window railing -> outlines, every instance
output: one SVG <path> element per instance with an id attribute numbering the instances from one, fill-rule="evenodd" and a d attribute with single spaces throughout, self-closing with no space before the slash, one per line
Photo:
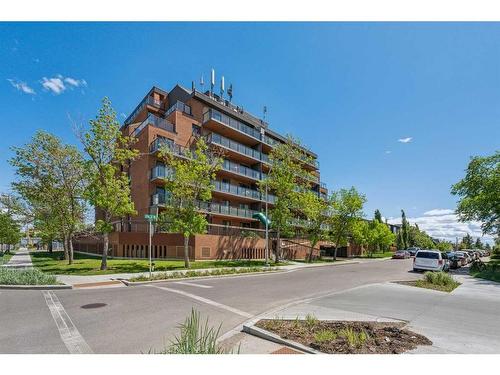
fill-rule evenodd
<path id="1" fill-rule="evenodd" d="M 151 173 L 150 175 L 151 180 L 158 179 L 164 179 L 167 177 L 171 176 L 172 172 L 172 170 L 166 166 L 158 165 L 151 169 Z"/>
<path id="2" fill-rule="evenodd" d="M 188 105 L 180 101 L 178 101 L 174 104 L 166 111 L 165 116 L 166 117 L 175 111 L 179 111 L 187 114 L 189 115 L 193 114 L 191 112 L 191 107 Z"/>
<path id="3" fill-rule="evenodd" d="M 222 166 L 222 169 L 244 176 L 252 178 L 258 180 L 260 180 L 262 175 L 266 175 L 258 171 L 242 165 L 231 161 L 227 159 L 225 159 Z"/>
<path id="4" fill-rule="evenodd" d="M 132 136 L 135 137 L 148 125 L 151 125 L 158 128 L 171 132 L 175 133 L 175 125 L 166 120 L 155 115 L 151 113 L 150 113 L 146 119 L 133 131 Z"/>
<path id="5" fill-rule="evenodd" d="M 213 109 L 209 109 L 208 111 L 203 114 L 203 124 L 210 120 L 214 120 L 246 134 L 258 140 L 262 139 L 260 131 L 252 127 L 234 119 L 218 111 Z"/>

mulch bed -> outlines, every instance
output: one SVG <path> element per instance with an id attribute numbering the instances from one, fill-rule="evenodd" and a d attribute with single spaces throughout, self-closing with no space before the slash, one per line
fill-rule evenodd
<path id="1" fill-rule="evenodd" d="M 405 324 L 398 322 L 393 323 L 377 322 L 331 321 L 317 321 L 295 320 L 268 319 L 257 322 L 256 326 L 274 333 L 285 339 L 294 341 L 310 347 L 321 352 L 331 354 L 397 354 L 414 349 L 419 345 L 432 345 L 431 341 L 424 336 L 405 329 Z M 349 342 L 344 333 L 347 329 L 357 335 L 363 332 L 364 339 L 360 340 L 356 343 Z M 318 341 L 319 332 L 332 331 L 332 339 L 323 339 Z"/>

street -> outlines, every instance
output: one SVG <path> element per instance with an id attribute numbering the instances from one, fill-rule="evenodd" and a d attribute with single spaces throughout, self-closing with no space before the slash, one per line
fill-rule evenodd
<path id="1" fill-rule="evenodd" d="M 354 264 L 308 268 L 288 272 L 260 275 L 250 275 L 179 282 L 164 282 L 145 286 L 47 291 L 22 291 L 0 290 L 0 315 L 2 319 L 0 330 L 0 353 L 79 353 L 81 348 L 73 342 L 76 336 L 86 350 L 96 353 L 141 353 L 163 350 L 178 331 L 178 325 L 183 322 L 193 308 L 201 312 L 203 318 L 209 318 L 210 325 L 217 326 L 222 323 L 221 335 L 252 317 L 294 301 L 348 289 L 363 285 L 394 280 L 412 280 L 420 276 L 407 271 L 411 268 L 411 260 L 398 261 L 385 260 Z"/>

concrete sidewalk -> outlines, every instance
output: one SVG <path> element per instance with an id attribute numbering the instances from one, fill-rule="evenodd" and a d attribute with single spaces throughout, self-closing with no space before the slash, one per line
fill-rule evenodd
<path id="1" fill-rule="evenodd" d="M 21 248 L 14 254 L 7 264 L 3 265 L 3 267 L 14 268 L 32 268 L 33 266 L 29 252 L 26 248 Z"/>
<path id="2" fill-rule="evenodd" d="M 473 353 L 477 354 L 490 353 L 500 354 L 500 322 L 497 315 L 500 310 L 500 284 L 467 276 L 458 276 L 457 279 L 463 284 L 451 293 L 447 293 L 392 283 L 372 284 L 359 287 L 322 297 L 303 301 L 265 314 L 260 318 L 274 318 L 278 317 L 286 319 L 304 318 L 308 314 L 314 314 L 318 319 L 327 320 L 388 321 L 406 321 L 409 329 L 426 336 L 433 342 L 433 346 L 422 346 L 409 353 Z"/>

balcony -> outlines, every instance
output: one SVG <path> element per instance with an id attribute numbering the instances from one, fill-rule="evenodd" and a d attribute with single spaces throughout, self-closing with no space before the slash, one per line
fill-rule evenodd
<path id="1" fill-rule="evenodd" d="M 153 153 L 159 152 L 160 150 L 163 146 L 167 146 L 175 155 L 183 157 L 186 157 L 187 148 L 175 143 L 171 140 L 166 138 L 156 138 L 150 145 L 150 152 Z"/>
<path id="2" fill-rule="evenodd" d="M 168 116 L 175 111 L 178 111 L 184 113 L 188 115 L 192 115 L 191 108 L 191 107 L 180 101 L 178 101 L 174 104 L 166 111 L 165 116 L 166 117 Z"/>
<path id="3" fill-rule="evenodd" d="M 246 188 L 235 185 L 217 180 L 213 181 L 214 187 L 214 191 L 234 195 L 245 198 L 252 199 L 260 201 L 265 201 L 265 196 L 260 191 L 248 188 Z M 268 203 L 274 204 L 276 198 L 273 194 L 268 194 Z"/>
<path id="4" fill-rule="evenodd" d="M 256 180 L 260 180 L 267 175 L 258 171 L 242 165 L 238 163 L 233 162 L 227 159 L 225 159 L 222 166 L 222 169 L 248 178 Z"/>
<path id="5" fill-rule="evenodd" d="M 261 141 L 261 135 L 260 131 L 252 127 L 234 119 L 214 109 L 210 109 L 203 114 L 203 125 L 210 121 L 214 121 L 220 124 L 222 124 L 238 131 L 239 132 L 251 137 L 256 140 Z"/>
<path id="6" fill-rule="evenodd" d="M 207 138 L 207 142 L 219 145 L 229 150 L 234 151 L 244 156 L 254 159 L 254 161 L 267 161 L 267 155 L 262 153 L 257 150 L 251 148 L 242 144 L 220 135 L 216 133 L 210 133 Z"/>
<path id="7" fill-rule="evenodd" d="M 147 125 L 151 125 L 158 128 L 165 130 L 169 132 L 175 133 L 175 125 L 166 120 L 155 115 L 151 113 L 150 113 L 146 119 L 132 132 L 131 136 L 136 137 Z"/>
<path id="8" fill-rule="evenodd" d="M 147 105 L 160 109 L 162 108 L 161 101 L 150 96 L 149 96 L 145 98 L 144 98 L 134 110 L 131 115 L 130 114 L 124 122 L 125 125 L 132 123 L 135 118 Z"/>
<path id="9" fill-rule="evenodd" d="M 162 165 L 158 165 L 154 167 L 153 167 L 150 172 L 150 179 L 151 181 L 158 180 L 162 180 L 166 178 L 171 176 L 172 172 L 172 170 Z"/>

